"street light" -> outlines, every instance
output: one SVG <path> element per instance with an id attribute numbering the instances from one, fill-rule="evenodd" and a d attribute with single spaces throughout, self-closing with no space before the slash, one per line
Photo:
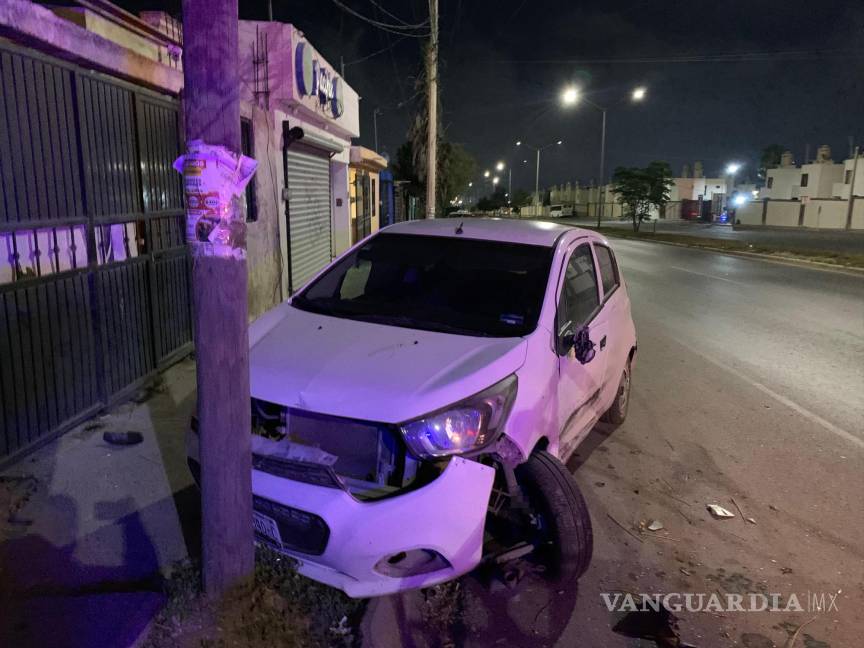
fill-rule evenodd
<path id="1" fill-rule="evenodd" d="M 497 176 L 495 176 L 492 180 L 493 185 L 497 185 L 499 182 L 499 177 Z"/>
<path id="2" fill-rule="evenodd" d="M 734 189 L 735 183 L 735 176 L 740 169 L 742 165 L 736 162 L 730 162 L 726 168 L 726 172 L 730 179 L 730 183 L 726 190 L 726 208 L 728 212 L 731 193 Z"/>
<path id="3" fill-rule="evenodd" d="M 489 170 L 485 170 L 483 174 L 484 179 L 485 178 L 489 178 L 490 176 L 491 175 Z"/>
<path id="4" fill-rule="evenodd" d="M 600 208 L 598 211 L 598 227 L 599 227 L 604 206 L 604 202 L 605 196 L 603 190 L 603 186 L 605 174 L 606 134 L 607 108 L 599 105 L 581 94 L 578 89 L 573 86 L 568 86 L 562 92 L 561 97 L 562 103 L 566 106 L 571 106 L 577 103 L 585 102 L 602 113 L 600 162 L 598 187 L 598 191 L 600 195 Z M 635 102 L 640 102 L 646 97 L 647 89 L 641 86 L 634 89 L 631 94 L 631 100 Z"/>
<path id="5" fill-rule="evenodd" d="M 503 161 L 499 161 L 496 165 L 496 170 L 500 172 L 501 170 L 502 172 L 505 167 L 505 163 Z"/>
<path id="6" fill-rule="evenodd" d="M 563 144 L 563 140 L 558 140 L 540 147 L 534 147 L 528 144 L 524 144 L 525 147 L 535 151 L 536 155 L 535 188 L 535 195 L 539 198 L 539 180 L 540 158 L 540 152 L 547 148 Z M 516 142 L 516 146 L 523 146 L 523 142 L 521 140 Z M 522 161 L 527 164 L 527 159 Z"/>
<path id="7" fill-rule="evenodd" d="M 469 189 L 471 187 L 473 187 L 473 182 L 469 182 L 468 185 Z"/>
<path id="8" fill-rule="evenodd" d="M 561 96 L 561 102 L 566 106 L 574 105 L 579 101 L 580 97 L 580 93 L 578 88 L 574 86 L 568 86 L 562 91 Z"/>

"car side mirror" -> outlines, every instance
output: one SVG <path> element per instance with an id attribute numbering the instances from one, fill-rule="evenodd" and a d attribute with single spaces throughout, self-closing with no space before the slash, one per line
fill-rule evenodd
<path id="1" fill-rule="evenodd" d="M 592 361 L 596 354 L 595 345 L 590 339 L 588 326 L 583 326 L 573 335 L 573 344 L 576 359 L 583 365 Z"/>
<path id="2" fill-rule="evenodd" d="M 565 355 L 569 352 L 570 348 L 574 348 L 576 359 L 582 364 L 586 364 L 592 360 L 596 356 L 595 345 L 590 339 L 588 326 L 583 326 L 574 330 L 572 323 L 568 321 L 565 325 L 561 327 L 562 332 L 559 335 L 559 355 Z"/>

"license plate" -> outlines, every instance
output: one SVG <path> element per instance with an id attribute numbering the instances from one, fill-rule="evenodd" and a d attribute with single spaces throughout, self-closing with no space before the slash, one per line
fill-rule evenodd
<path id="1" fill-rule="evenodd" d="M 282 543 L 278 527 L 275 520 L 253 511 L 253 526 L 256 533 L 273 542 L 279 547 Z"/>

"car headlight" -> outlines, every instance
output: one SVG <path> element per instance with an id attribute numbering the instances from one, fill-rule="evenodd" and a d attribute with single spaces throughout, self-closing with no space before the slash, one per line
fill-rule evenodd
<path id="1" fill-rule="evenodd" d="M 456 454 L 463 454 L 481 449 L 493 441 L 505 420 L 516 394 L 517 380 L 514 374 L 477 394 L 443 409 L 403 424 L 400 427 L 409 450 L 417 457 L 439 457 Z"/>

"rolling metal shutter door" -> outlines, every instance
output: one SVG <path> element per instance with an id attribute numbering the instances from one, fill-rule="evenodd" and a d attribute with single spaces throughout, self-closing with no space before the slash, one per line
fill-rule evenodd
<path id="1" fill-rule="evenodd" d="M 289 236 L 291 275 L 290 289 L 292 293 L 302 287 L 311 277 L 331 260 L 331 223 L 330 168 L 329 156 L 325 153 L 320 156 L 303 151 L 289 148 L 287 154 L 288 174 Z"/>

